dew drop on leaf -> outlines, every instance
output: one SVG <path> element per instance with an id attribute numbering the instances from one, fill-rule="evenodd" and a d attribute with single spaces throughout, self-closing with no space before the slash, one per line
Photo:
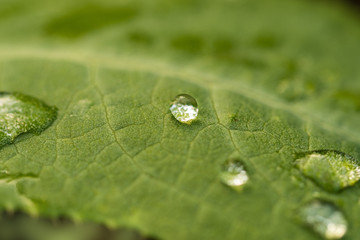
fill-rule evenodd
<path id="1" fill-rule="evenodd" d="M 31 132 L 35 134 L 39 134 L 49 126 L 56 119 L 57 111 L 56 107 L 51 107 L 36 98 L 17 93 L 0 92 L 0 147 L 13 142 L 15 138 L 21 134 L 28 132 Z"/>
<path id="2" fill-rule="evenodd" d="M 307 177 L 313 180 L 317 184 L 321 187 L 328 191 L 333 192 L 341 190 L 345 188 L 353 185 L 360 180 L 360 167 L 359 163 L 356 159 L 351 156 L 344 153 L 338 151 L 328 150 L 321 150 L 319 151 L 315 151 L 302 154 L 297 156 L 296 165 L 301 172 Z"/>
<path id="3" fill-rule="evenodd" d="M 181 94 L 176 96 L 170 107 L 170 110 L 172 114 L 179 122 L 187 124 L 191 124 L 191 122 L 197 118 L 198 112 L 198 106 L 196 100 L 191 96 L 187 94 Z"/>
<path id="4" fill-rule="evenodd" d="M 228 186 L 238 191 L 242 190 L 245 184 L 248 182 L 249 178 L 244 166 L 241 161 L 237 160 L 229 160 L 222 166 L 222 170 L 220 174 L 220 178 L 223 183 Z"/>
<path id="5" fill-rule="evenodd" d="M 87 99 L 82 99 L 77 102 L 77 103 L 71 110 L 69 115 L 72 117 L 77 116 L 83 116 L 94 104 L 91 100 Z"/>
<path id="6" fill-rule="evenodd" d="M 347 232 L 348 224 L 342 212 L 335 206 L 333 204 L 317 200 L 315 200 L 302 207 L 299 212 L 299 216 L 302 222 L 324 238 L 327 239 L 339 239 L 343 237 Z"/>

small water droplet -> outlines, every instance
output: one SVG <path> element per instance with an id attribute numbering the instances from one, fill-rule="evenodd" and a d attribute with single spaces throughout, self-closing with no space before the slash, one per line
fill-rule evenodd
<path id="1" fill-rule="evenodd" d="M 198 108 L 196 100 L 191 96 L 187 94 L 181 94 L 176 96 L 170 107 L 170 110 L 172 114 L 179 122 L 187 124 L 191 124 L 191 122 L 197 118 L 198 112 Z"/>
<path id="2" fill-rule="evenodd" d="M 82 116 L 87 113 L 87 111 L 95 104 L 89 99 L 82 99 L 78 101 L 71 110 L 69 115 L 72 117 L 77 116 Z"/>
<path id="3" fill-rule="evenodd" d="M 318 151 L 315 151 L 302 154 L 297 156 L 296 165 L 305 176 L 313 180 L 317 184 L 323 188 L 328 191 L 335 192 L 345 188 L 353 185 L 360 180 L 360 167 L 358 161 L 351 156 L 344 153 L 338 151 L 328 150 L 322 150 Z"/>
<path id="4" fill-rule="evenodd" d="M 343 237 L 346 233 L 348 224 L 342 212 L 335 206 L 333 204 L 317 200 L 315 200 L 302 207 L 299 212 L 299 215 L 303 223 L 309 227 L 314 231 L 319 234 L 326 239 L 339 239 Z"/>
<path id="5" fill-rule="evenodd" d="M 21 134 L 28 132 L 39 134 L 49 126 L 55 120 L 57 113 L 56 107 L 51 107 L 39 100 L 35 98 L 18 93 L 14 93 L 0 92 L 0 148 L 6 144 L 13 142 L 15 138 Z"/>
<path id="6" fill-rule="evenodd" d="M 229 160 L 222 166 L 222 170 L 220 174 L 220 178 L 223 183 L 228 186 L 238 191 L 242 190 L 245 184 L 248 182 L 249 178 L 246 171 L 244 166 L 241 161 L 237 160 Z"/>

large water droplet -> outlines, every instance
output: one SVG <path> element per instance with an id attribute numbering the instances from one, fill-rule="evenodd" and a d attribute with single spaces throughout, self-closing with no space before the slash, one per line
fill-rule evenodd
<path id="1" fill-rule="evenodd" d="M 41 101 L 35 98 L 18 93 L 14 93 L 0 92 L 0 148 L 6 144 L 13 142 L 16 137 L 23 133 L 30 132 L 37 134 L 39 134 L 51 124 L 55 119 L 57 114 L 57 110 L 55 107 L 51 107 L 47 105 Z"/>
<path id="2" fill-rule="evenodd" d="M 220 178 L 223 183 L 228 186 L 238 191 L 242 190 L 245 184 L 248 182 L 249 178 L 246 171 L 244 166 L 241 161 L 237 160 L 229 160 L 222 166 L 222 170 L 220 174 Z"/>
<path id="3" fill-rule="evenodd" d="M 170 110 L 172 114 L 179 122 L 187 124 L 191 124 L 191 122 L 197 118 L 198 112 L 198 108 L 196 100 L 191 96 L 187 94 L 181 94 L 176 96 L 170 107 Z"/>
<path id="4" fill-rule="evenodd" d="M 313 180 L 317 184 L 326 190 L 329 191 L 335 192 L 352 185 L 359 181 L 360 177 L 360 167 L 358 161 L 352 157 L 344 153 L 338 151 L 326 150 L 322 150 L 320 151 L 315 151 L 306 153 L 299 155 L 296 161 L 296 165 L 305 176 Z"/>
<path id="5" fill-rule="evenodd" d="M 339 239 L 343 237 L 346 233 L 348 224 L 342 212 L 336 207 L 332 204 L 316 200 L 301 208 L 299 212 L 300 217 L 302 221 L 314 231 L 319 234 L 326 239 Z"/>

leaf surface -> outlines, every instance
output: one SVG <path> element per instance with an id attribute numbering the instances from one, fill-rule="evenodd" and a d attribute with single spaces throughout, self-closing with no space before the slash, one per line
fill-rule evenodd
<path id="1" fill-rule="evenodd" d="M 296 209 L 308 201 L 319 198 L 332 202 L 343 211 L 350 225 L 347 239 L 358 239 L 360 234 L 356 227 L 360 221 L 359 184 L 338 193 L 329 193 L 301 174 L 294 164 L 294 154 L 325 149 L 340 151 L 360 159 L 359 118 L 360 70 L 357 66 L 360 54 L 360 36 L 359 19 L 351 10 L 336 2 L 288 0 L 225 1 L 221 2 L 197 1 L 92 1 L 62 1 L 57 3 L 41 0 L 28 1 L 2 0 L 0 7 L 0 91 L 19 92 L 37 98 L 58 109 L 58 116 L 54 123 L 39 136 L 28 134 L 19 136 L 14 143 L 0 149 L 0 169 L 7 172 L 0 184 L 0 207 L 7 210 L 20 209 L 43 216 L 67 216 L 75 220 L 95 221 L 113 227 L 134 227 L 145 234 L 166 239 L 318 239 L 315 234 L 305 229 L 294 220 Z M 219 175 L 222 165 L 231 158 L 239 158 L 244 163 L 250 179 L 243 191 L 238 192 L 222 184 Z M 185 92 L 195 98 L 199 107 L 199 118 L 190 125 L 181 124 L 172 117 L 169 107 L 174 96 Z"/>

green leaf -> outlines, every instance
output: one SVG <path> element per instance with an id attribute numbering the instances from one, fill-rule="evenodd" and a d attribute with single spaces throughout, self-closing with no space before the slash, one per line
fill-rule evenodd
<path id="1" fill-rule="evenodd" d="M 56 116 L 56 108 L 47 106 L 47 105 L 37 99 L 17 93 L 9 93 L 1 92 L 0 95 L 0 147 L 4 146 L 6 144 L 13 142 L 15 138 L 21 134 L 28 132 L 32 132 L 36 134 L 39 134 L 51 124 L 55 120 Z"/>
<path id="2" fill-rule="evenodd" d="M 38 99 L 58 108 L 57 120 L 37 137 L 31 133 L 18 136 L 14 143 L 0 149 L 0 171 L 7 171 L 0 183 L 0 208 L 10 210 L 16 209 L 43 216 L 65 216 L 78 221 L 94 221 L 112 227 L 129 227 L 139 229 L 143 234 L 168 239 L 317 239 L 317 235 L 294 220 L 298 208 L 315 198 L 332 203 L 343 212 L 349 224 L 346 239 L 359 239 L 360 233 L 356 227 L 360 222 L 359 183 L 336 193 L 327 192 L 296 168 L 294 155 L 313 151 L 334 150 L 353 156 L 355 161 L 360 160 L 359 113 L 360 80 L 359 57 L 360 28 L 358 16 L 342 4 L 334 1 L 274 0 L 232 1 L 213 2 L 201 0 L 193 1 L 92 1 L 91 5 L 86 0 L 53 2 L 41 0 L 3 0 L 0 5 L 0 91 L 18 92 Z M 184 93 L 193 96 L 199 105 L 198 119 L 190 125 L 182 124 L 171 115 L 169 108 L 175 96 Z M 232 159 L 240 159 L 250 180 L 239 193 L 222 183 L 220 177 L 223 164 Z"/>

